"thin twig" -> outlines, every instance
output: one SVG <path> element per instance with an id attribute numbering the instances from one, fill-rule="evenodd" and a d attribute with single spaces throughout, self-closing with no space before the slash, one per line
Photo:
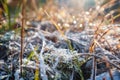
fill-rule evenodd
<path id="1" fill-rule="evenodd" d="M 93 55 L 93 62 L 92 71 L 91 80 L 96 80 L 95 76 L 96 78 L 96 59 Z"/>
<path id="2" fill-rule="evenodd" d="M 20 74 L 22 77 L 22 56 L 24 52 L 24 31 L 25 21 L 24 16 L 25 18 L 25 4 L 26 0 L 21 1 L 23 2 L 22 9 L 22 23 L 21 36 L 21 52 L 19 57 L 20 59 Z"/>

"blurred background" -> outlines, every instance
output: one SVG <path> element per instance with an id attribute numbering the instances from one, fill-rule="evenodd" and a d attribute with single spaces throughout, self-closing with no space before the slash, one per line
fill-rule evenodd
<path id="1" fill-rule="evenodd" d="M 101 20 L 105 18 L 105 19 L 108 20 L 107 24 L 110 21 L 119 23 L 120 19 L 120 0 L 26 0 L 26 7 L 25 5 L 26 11 L 26 19 L 30 21 L 33 20 L 40 21 L 49 20 L 48 13 L 49 15 L 56 23 L 69 23 L 74 22 L 74 19 L 77 19 L 79 16 L 78 22 L 84 23 L 84 21 L 88 20 L 88 15 L 90 15 L 89 17 L 89 21 L 92 22 Z M 19 20 L 17 19 L 16 18 L 17 22 L 20 22 L 21 16 L 21 10 L 22 0 L 0 0 L 0 20 L 4 20 L 2 19 L 6 16 L 9 16 L 9 18 L 15 18 L 19 17 Z M 47 14 L 45 12 L 47 11 Z M 83 18 L 85 17 L 86 15 L 86 18 Z M 81 18 L 81 22 L 80 20 Z M 83 16 L 84 14 L 84 17 Z"/>

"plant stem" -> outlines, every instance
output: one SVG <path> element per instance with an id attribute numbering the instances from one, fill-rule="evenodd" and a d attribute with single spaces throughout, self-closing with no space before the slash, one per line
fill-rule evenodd
<path id="1" fill-rule="evenodd" d="M 23 4 L 22 7 L 22 24 L 21 28 L 22 26 L 21 31 L 21 52 L 19 57 L 20 59 L 20 74 L 22 77 L 22 61 L 24 50 L 24 32 L 25 20 L 25 1 L 27 0 L 23 0 L 22 3 Z"/>

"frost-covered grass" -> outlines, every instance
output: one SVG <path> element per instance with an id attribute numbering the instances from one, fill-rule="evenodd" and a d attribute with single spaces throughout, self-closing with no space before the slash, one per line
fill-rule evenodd
<path id="1" fill-rule="evenodd" d="M 50 2 L 47 3 L 42 7 L 38 9 L 37 13 L 32 11 L 24 13 L 22 13 L 22 18 L 21 16 L 21 12 L 18 17 L 18 21 L 15 21 L 16 19 L 11 17 L 9 20 L 9 16 L 3 21 L 2 22 L 2 26 L 7 25 L 7 27 L 11 27 L 11 22 L 12 18 L 16 23 L 20 21 L 20 24 L 22 26 L 23 30 L 23 36 L 20 35 L 21 28 L 13 29 L 8 29 L 4 33 L 6 34 L 2 34 L 0 40 L 0 50 L 3 51 L 3 47 L 7 48 L 6 54 L 7 60 L 6 58 L 1 55 L 0 56 L 0 60 L 2 56 L 3 61 L 1 61 L 0 66 L 0 79 L 11 80 L 9 79 L 22 80 L 34 80 L 32 79 L 38 80 L 42 79 L 43 80 L 76 80 L 80 79 L 81 80 L 85 80 L 89 78 L 94 79 L 94 77 L 98 78 L 100 73 L 107 72 L 108 70 L 108 74 L 112 74 L 112 73 L 114 69 L 119 70 L 120 68 L 119 64 L 120 58 L 120 54 L 119 56 L 120 50 L 120 39 L 119 35 L 120 31 L 120 25 L 118 22 L 114 22 L 114 19 L 119 17 L 119 15 L 114 16 L 109 18 L 110 17 L 106 17 L 106 15 L 102 13 L 101 9 L 105 8 L 104 6 L 100 7 L 101 6 L 97 5 L 97 8 L 90 9 L 89 11 L 80 10 L 80 12 L 78 11 L 74 11 L 78 9 L 74 9 L 66 7 L 59 7 Z M 23 50 L 22 58 L 19 58 L 19 53 Z M 106 77 L 106 79 L 111 78 L 111 80 L 114 76 L 115 75 L 110 75 L 110 77 Z M 6 13 L 9 14 L 7 7 L 6 9 Z M 21 42 L 23 40 L 23 44 L 21 47 Z M 23 10 L 22 8 L 23 11 L 26 7 L 27 9 L 27 4 Z M 20 73 L 20 71 L 22 67 L 22 71 Z M 20 65 L 21 60 L 22 64 Z M 22 75 L 19 74 L 22 72 Z M 35 13 L 35 15 L 31 14 Z M 24 22 L 24 25 L 22 24 L 23 22 Z M 88 74 L 87 78 L 86 74 Z M 25 24 L 24 19 L 26 22 Z M 17 27 L 17 25 L 14 26 Z M 103 76 L 102 79 L 104 78 Z M 97 77 L 96 76 L 97 73 Z"/>

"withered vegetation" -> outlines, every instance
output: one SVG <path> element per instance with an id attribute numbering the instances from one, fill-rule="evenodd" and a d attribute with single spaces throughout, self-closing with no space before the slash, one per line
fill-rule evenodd
<path id="1" fill-rule="evenodd" d="M 62 0 L 17 0 L 19 1 L 13 0 L 1 0 L 0 3 L 0 80 L 120 80 L 120 23 L 119 25 L 120 19 L 120 0 L 85 0 L 82 2 L 75 0 L 66 1 Z M 81 6 L 77 5 L 81 3 Z"/>

